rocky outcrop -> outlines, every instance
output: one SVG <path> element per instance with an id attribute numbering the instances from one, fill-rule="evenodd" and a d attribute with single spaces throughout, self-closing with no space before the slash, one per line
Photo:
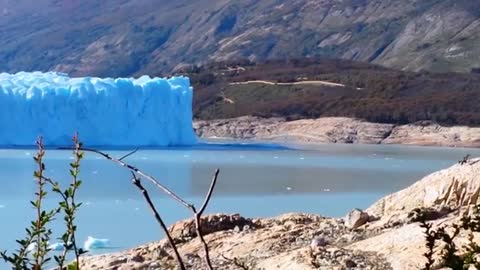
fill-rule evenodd
<path id="1" fill-rule="evenodd" d="M 387 196 L 377 202 L 366 211 L 372 215 L 383 217 L 401 213 L 409 212 L 416 208 L 427 208 L 445 206 L 454 209 L 464 206 L 480 203 L 480 159 L 472 159 L 463 164 L 457 164 L 447 169 L 435 172 L 417 182 L 408 188 Z"/>
<path id="2" fill-rule="evenodd" d="M 194 128 L 199 136 L 203 138 L 221 138 L 283 142 L 310 143 L 352 143 L 375 144 L 403 144 L 437 146 L 464 147 L 480 147 L 480 128 L 460 127 L 443 127 L 430 122 L 426 122 L 399 126 L 391 124 L 370 123 L 359 119 L 339 117 L 327 117 L 323 118 L 288 121 L 283 118 L 262 118 L 248 116 L 230 119 L 194 122 Z"/>
<path id="3" fill-rule="evenodd" d="M 261 225 L 254 223 L 251 219 L 247 219 L 243 217 L 238 214 L 231 215 L 219 214 L 216 215 L 211 215 L 200 219 L 200 223 L 202 234 L 205 235 L 220 231 L 233 230 L 235 229 L 240 230 L 246 230 L 255 228 Z M 191 219 L 179 222 L 178 222 L 169 228 L 169 232 L 173 239 L 180 241 L 188 241 L 198 236 L 197 235 L 195 221 Z"/>
<path id="4" fill-rule="evenodd" d="M 377 221 L 368 224 L 366 229 L 381 232 L 377 235 L 352 244 L 348 247 L 354 249 L 360 248 L 365 251 L 376 252 L 385 256 L 394 269 L 421 269 L 426 261 L 423 255 L 426 250 L 425 245 L 424 230 L 417 221 L 419 211 L 431 223 L 434 229 L 441 227 L 452 228 L 452 224 L 458 224 L 463 215 L 469 212 L 472 205 L 480 204 L 480 159 L 471 159 L 448 168 L 431 174 L 407 188 L 396 193 L 386 196 L 367 209 L 368 213 L 377 217 Z M 468 235 L 463 231 L 455 241 L 458 247 L 462 247 L 467 243 Z M 473 234 L 476 239 L 480 238 L 480 234 Z M 437 251 L 435 258 L 440 257 Z"/>
<path id="5" fill-rule="evenodd" d="M 343 248 L 347 243 L 363 238 L 364 232 L 353 232 L 345 227 L 342 220 L 306 214 L 287 214 L 274 218 L 259 219 L 254 222 L 256 226 L 244 228 L 240 230 L 227 226 L 216 227 L 220 218 L 230 220 L 249 220 L 236 215 L 229 216 L 221 214 L 204 217 L 205 225 L 211 228 L 215 227 L 219 230 L 205 235 L 205 240 L 209 243 L 211 257 L 216 269 L 240 269 L 234 264 L 242 264 L 251 269 L 391 269 L 384 258 L 373 253 Z M 175 269 L 175 262 L 172 251 L 166 240 L 157 242 L 122 252 L 105 255 L 84 257 L 80 264 L 86 269 Z M 188 241 L 178 243 L 178 247 L 189 269 L 204 269 L 202 257 L 203 251 L 201 243 L 195 238 Z M 183 220 L 169 229 L 174 232 L 190 223 Z M 312 248 L 312 239 L 322 238 L 322 243 Z"/>
<path id="6" fill-rule="evenodd" d="M 414 125 L 405 125 L 393 127 L 391 134 L 381 142 L 387 144 L 402 144 L 446 146 L 465 147 L 480 147 L 480 128 L 474 128 L 461 126 L 445 127 L 430 122 L 422 123 Z"/>

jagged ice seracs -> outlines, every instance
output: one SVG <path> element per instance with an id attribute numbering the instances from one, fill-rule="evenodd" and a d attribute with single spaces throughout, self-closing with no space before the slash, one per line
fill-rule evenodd
<path id="1" fill-rule="evenodd" d="M 144 76 L 137 79 L 129 78 L 97 78 L 93 77 L 71 78 L 66 74 L 51 72 L 46 73 L 36 72 L 31 73 L 22 72 L 15 74 L 0 73 L 0 146 L 33 146 L 38 136 L 42 136 L 46 145 L 59 146 L 71 145 L 71 138 L 76 131 L 83 143 L 90 146 L 157 146 L 190 145 L 195 144 L 197 140 L 192 125 L 192 107 L 193 91 L 188 77 L 154 78 Z"/>

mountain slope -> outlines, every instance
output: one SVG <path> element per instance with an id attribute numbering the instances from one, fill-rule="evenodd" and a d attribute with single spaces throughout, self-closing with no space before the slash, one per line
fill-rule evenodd
<path id="1" fill-rule="evenodd" d="M 275 58 L 324 57 L 366 61 L 391 67 L 412 70 L 453 71 L 468 72 L 473 68 L 480 67 L 480 46 L 475 46 L 480 40 L 480 2 L 468 0 L 248 0 L 239 1 L 219 0 L 106 0 L 102 1 L 90 0 L 2 0 L 0 4 L 0 70 L 12 72 L 23 70 L 54 70 L 68 72 L 75 75 L 121 76 L 169 72 L 181 63 L 199 63 L 240 58 L 246 58 L 259 60 Z"/>
<path id="2" fill-rule="evenodd" d="M 371 122 L 400 124 L 415 123 L 426 120 L 434 121 L 444 125 L 457 125 L 480 126 L 480 74 L 412 72 L 394 70 L 374 65 L 344 60 L 302 59 L 285 61 L 271 60 L 260 63 L 236 62 L 218 63 L 187 69 L 182 72 L 190 77 L 195 88 L 194 103 L 194 117 L 203 120 L 229 118 L 251 115 L 266 117 L 285 117 L 289 119 L 299 119 L 337 116 L 361 118 Z"/>

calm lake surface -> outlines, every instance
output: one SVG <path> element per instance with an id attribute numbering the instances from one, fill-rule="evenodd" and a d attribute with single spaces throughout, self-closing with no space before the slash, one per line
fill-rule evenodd
<path id="1" fill-rule="evenodd" d="M 480 157 L 480 149 L 371 145 L 332 145 L 278 147 L 273 145 L 211 145 L 188 148 L 141 150 L 126 160 L 155 177 L 180 195 L 197 204 L 201 203 L 215 169 L 221 169 L 218 185 L 207 211 L 209 213 L 238 213 L 247 217 L 258 217 L 273 216 L 288 212 L 305 212 L 338 217 L 342 216 L 354 207 L 365 208 L 383 196 L 407 186 L 429 173 L 450 166 L 467 154 Z M 78 214 L 78 238 L 82 243 L 88 236 L 110 239 L 110 248 L 93 252 L 109 252 L 130 247 L 161 238 L 162 234 L 137 189 L 131 184 L 129 171 L 95 154 L 87 153 L 81 167 L 82 187 L 77 198 L 84 203 Z M 23 236 L 24 228 L 33 217 L 34 212 L 29 203 L 35 191 L 32 175 L 35 165 L 32 158 L 36 149 L 5 149 L 0 151 L 0 250 L 17 248 L 14 240 Z M 45 163 L 47 175 L 66 185 L 69 180 L 68 167 L 71 151 L 47 150 Z M 177 220 L 189 217 L 189 212 L 144 181 L 165 220 L 170 224 Z M 58 198 L 51 193 L 46 205 L 54 206 Z M 129 151 L 106 151 L 119 158 Z M 55 230 L 63 229 L 60 218 L 53 226 Z M 0 269 L 6 267 L 0 263 Z"/>

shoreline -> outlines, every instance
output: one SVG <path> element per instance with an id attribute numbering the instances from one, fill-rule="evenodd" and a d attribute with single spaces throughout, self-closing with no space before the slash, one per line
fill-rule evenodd
<path id="1" fill-rule="evenodd" d="M 250 116 L 238 117 L 240 118 L 209 120 L 199 120 L 193 122 L 194 129 L 199 138 L 208 139 L 231 139 L 285 143 L 314 144 L 334 143 L 353 144 L 388 144 L 447 147 L 480 148 L 480 127 L 455 126 L 447 127 L 426 121 L 415 124 L 400 125 L 375 123 L 353 118 L 339 117 L 326 117 L 322 118 L 288 121 L 284 118 L 262 118 Z"/>
<path id="2" fill-rule="evenodd" d="M 461 221 L 463 213 L 471 212 L 471 207 L 480 203 L 480 186 L 479 182 L 480 158 L 465 161 L 428 175 L 406 188 L 381 198 L 365 210 L 354 209 L 341 218 L 327 217 L 313 214 L 297 213 L 286 213 L 275 217 L 257 218 L 242 217 L 238 214 L 213 214 L 202 217 L 201 221 L 205 239 L 209 246 L 211 259 L 217 269 L 238 269 L 238 265 L 232 263 L 233 258 L 245 263 L 248 269 L 390 269 L 394 270 L 415 269 L 422 269 L 426 262 L 425 254 L 427 250 L 424 229 L 419 221 L 419 215 L 423 213 L 434 230 L 443 227 L 448 229 L 452 228 Z M 89 269 L 149 269 L 177 269 L 172 249 L 166 239 L 162 239 L 119 252 L 81 257 L 80 264 Z M 188 269 L 204 269 L 203 248 L 197 237 L 193 219 L 187 219 L 176 223 L 168 229 Z M 441 250 L 436 249 L 433 254 L 437 266 L 441 266 Z M 469 239 L 467 234 L 461 232 L 454 242 L 465 243 Z M 473 233 L 473 241 L 480 241 L 480 233 Z M 455 194 L 465 194 L 459 199 Z"/>

